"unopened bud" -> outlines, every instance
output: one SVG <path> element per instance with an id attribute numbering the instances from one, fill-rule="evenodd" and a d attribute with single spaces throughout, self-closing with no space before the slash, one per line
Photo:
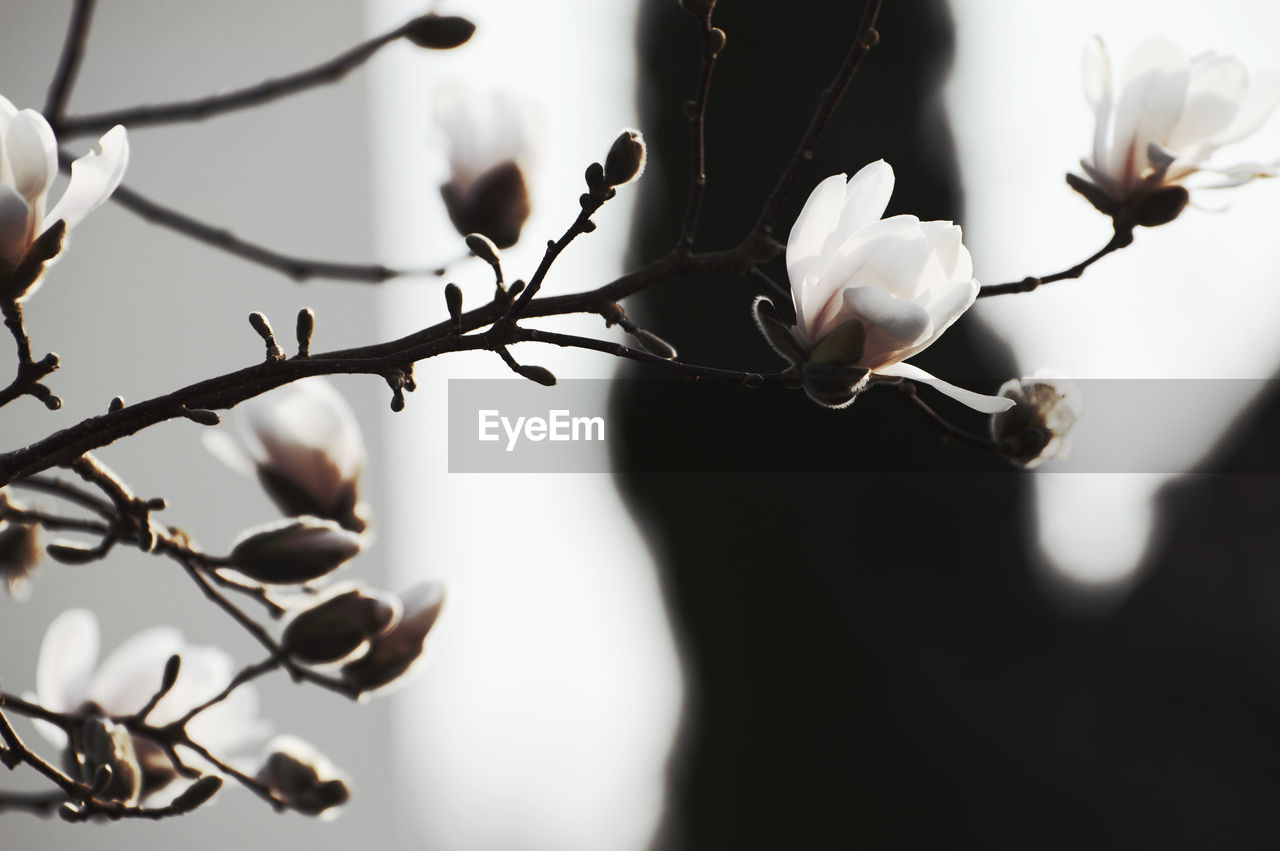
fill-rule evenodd
<path id="1" fill-rule="evenodd" d="M 313 311 L 308 308 L 303 308 L 298 312 L 296 322 L 296 338 L 298 345 L 298 356 L 304 358 L 309 356 L 309 349 L 312 335 L 314 330 L 315 318 Z"/>
<path id="2" fill-rule="evenodd" d="M 1139 198 L 1132 208 L 1131 214 L 1135 224 L 1146 227 L 1154 227 L 1172 222 L 1185 208 L 1189 200 L 1189 194 L 1185 186 L 1173 185 L 1156 190 Z"/>
<path id="3" fill-rule="evenodd" d="M 297 615 L 284 630 L 281 644 L 286 653 L 307 664 L 323 664 L 341 661 L 365 647 L 367 643 L 393 625 L 400 618 L 401 606 L 398 598 L 380 595 L 356 588 L 341 592 Z"/>
<path id="4" fill-rule="evenodd" d="M 1065 457 L 1069 449 L 1067 434 L 1084 410 L 1083 395 L 1075 382 L 1055 370 L 1041 369 L 1028 378 L 1012 379 L 1000 387 L 999 395 L 1016 401 L 1014 407 L 991 416 L 990 433 L 1002 453 L 1014 463 L 1027 468 L 1034 468 L 1047 459 Z"/>
<path id="5" fill-rule="evenodd" d="M 554 374 L 544 367 L 533 365 L 517 365 L 515 370 L 519 375 L 544 386 L 550 387 L 556 385 L 557 380 Z"/>
<path id="6" fill-rule="evenodd" d="M 460 46 L 470 40 L 476 29 L 475 24 L 465 18 L 454 16 L 441 16 L 430 14 L 417 18 L 408 25 L 404 36 L 419 47 L 431 49 L 450 49 Z"/>
<path id="7" fill-rule="evenodd" d="M 83 781 L 93 786 L 95 796 L 135 804 L 140 795 L 142 774 L 131 736 L 126 728 L 100 716 L 93 715 L 86 719 L 81 734 L 83 751 L 81 755 L 81 774 Z"/>
<path id="8" fill-rule="evenodd" d="M 400 596 L 403 613 L 398 623 L 375 639 L 366 655 L 342 668 L 342 679 L 363 693 L 379 690 L 398 680 L 406 674 L 422 656 L 425 639 L 439 616 L 445 599 L 445 586 L 436 582 L 426 581 L 410 588 Z"/>
<path id="9" fill-rule="evenodd" d="M 274 795 L 292 809 L 303 814 L 330 817 L 335 814 L 333 809 L 346 803 L 350 796 L 349 788 L 330 762 L 311 745 L 293 736 L 279 736 L 269 744 L 269 754 L 256 778 L 268 787 Z"/>
<path id="10" fill-rule="evenodd" d="M 461 289 L 454 283 L 450 283 L 446 285 L 444 292 L 447 310 L 450 317 L 456 325 L 460 324 L 462 312 L 463 296 Z"/>
<path id="11" fill-rule="evenodd" d="M 19 600 L 27 599 L 30 592 L 29 576 L 38 565 L 43 553 L 41 527 L 30 523 L 0 521 L 0 579 L 4 580 L 10 595 Z"/>
<path id="12" fill-rule="evenodd" d="M 175 814 L 187 813 L 196 809 L 211 799 L 221 788 L 223 784 L 222 778 L 216 775 L 204 775 L 194 782 L 171 802 L 168 807 L 169 811 Z"/>
<path id="13" fill-rule="evenodd" d="M 523 173 L 517 163 L 507 160 L 487 170 L 473 180 L 466 183 L 451 181 L 441 187 L 441 194 L 451 221 L 461 235 L 476 233 L 484 234 L 499 248 L 508 248 L 516 243 L 531 209 Z"/>
<path id="14" fill-rule="evenodd" d="M 636 328 L 630 332 L 643 349 L 653 355 L 669 360 L 677 358 L 677 351 L 671 344 L 649 331 L 642 328 Z"/>
<path id="15" fill-rule="evenodd" d="M 646 159 L 646 147 L 640 132 L 633 130 L 624 130 L 614 141 L 607 155 L 604 165 L 604 183 L 611 187 L 624 184 L 638 177 L 643 171 Z"/>
<path id="16" fill-rule="evenodd" d="M 491 266 L 496 267 L 500 264 L 500 255 L 497 246 L 487 237 L 481 233 L 471 233 L 464 238 L 468 248 L 473 254 L 483 260 Z"/>
<path id="17" fill-rule="evenodd" d="M 228 557 L 232 567 L 249 577 L 260 582 L 276 584 L 294 584 L 308 582 L 330 573 L 359 552 L 362 546 L 362 537 L 341 527 L 336 522 L 303 515 L 243 532 Z"/>

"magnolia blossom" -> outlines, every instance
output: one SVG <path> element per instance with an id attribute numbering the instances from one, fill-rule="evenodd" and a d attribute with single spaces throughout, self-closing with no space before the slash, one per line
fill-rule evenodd
<path id="1" fill-rule="evenodd" d="M 120 183 L 128 161 L 129 149 L 125 129 L 118 124 L 101 137 L 98 150 L 75 160 L 66 190 L 51 210 L 46 211 L 49 191 L 58 172 L 57 141 L 48 123 L 40 113 L 30 109 L 19 110 L 5 98 L 0 97 L 0 268 L 11 274 L 39 237 L 61 219 L 69 231 L 112 193 Z M 24 281 L 14 296 L 25 297 L 39 288 L 39 266 L 28 281 Z"/>
<path id="2" fill-rule="evenodd" d="M 400 594 L 401 618 L 373 639 L 366 654 L 341 668 L 341 678 L 364 694 L 380 692 L 393 684 L 403 683 L 405 676 L 423 657 L 425 639 L 438 618 L 445 600 L 445 586 L 433 581 L 424 581 L 413 586 Z"/>
<path id="3" fill-rule="evenodd" d="M 164 726 L 223 691 L 234 675 L 232 658 L 219 648 L 192 646 L 173 627 L 155 627 L 137 633 L 98 664 L 99 630 L 96 617 L 88 610 L 72 608 L 54 620 L 45 634 L 37 662 L 36 697 L 41 705 L 56 713 L 78 713 L 91 707 L 104 716 L 123 717 L 141 710 L 160 688 L 168 660 L 175 654 L 182 659 L 175 684 L 146 717 L 151 726 Z M 243 753 L 266 735 L 265 726 L 258 716 L 258 698 L 251 686 L 241 686 L 220 702 L 197 715 L 185 726 L 191 738 L 221 758 Z M 143 774 L 143 796 L 168 784 L 176 775 L 169 758 L 158 745 L 136 736 L 133 743 Z M 55 745 L 65 747 L 68 739 L 60 728 L 41 722 L 38 729 Z"/>
<path id="4" fill-rule="evenodd" d="M 972 262 L 957 225 L 943 221 L 922 222 L 916 216 L 902 215 L 881 219 L 895 184 L 892 168 L 882 160 L 867 165 L 848 180 L 842 173 L 823 180 L 809 197 L 790 233 L 786 257 L 797 322 L 793 328 L 782 327 L 769 302 L 758 300 L 755 313 L 763 333 L 778 352 L 804 370 L 806 392 L 822 404 L 838 408 L 850 403 L 872 375 L 919 380 L 976 409 L 990 414 L 1011 407 L 1012 401 L 975 393 L 948 384 L 903 361 L 932 344 L 975 301 L 979 287 L 972 274 Z"/>
<path id="5" fill-rule="evenodd" d="M 311 515 L 335 521 L 346 529 L 359 532 L 364 530 L 363 506 L 358 503 L 357 482 L 367 454 L 353 411 L 340 394 L 323 377 L 306 378 L 241 404 L 231 424 L 235 437 L 222 430 L 209 430 L 204 437 L 206 447 L 232 468 L 258 477 L 268 494 L 286 515 Z"/>
<path id="6" fill-rule="evenodd" d="M 1073 183 L 1102 211 L 1112 215 L 1126 208 L 1134 215 L 1133 203 L 1163 188 L 1176 186 L 1199 171 L 1211 171 L 1221 175 L 1215 186 L 1234 186 L 1257 177 L 1276 175 L 1275 167 L 1251 162 L 1224 167 L 1207 164 L 1218 147 L 1241 139 L 1256 131 L 1280 102 L 1280 73 L 1252 73 L 1235 58 L 1210 52 L 1190 57 L 1164 38 L 1152 38 L 1139 45 L 1125 64 L 1118 89 L 1113 89 L 1111 63 L 1102 39 L 1093 39 L 1086 52 L 1084 69 L 1086 96 L 1097 120 L 1092 153 L 1080 162 L 1092 185 Z M 1175 217 L 1182 206 L 1152 212 Z"/>
<path id="7" fill-rule="evenodd" d="M 251 528 L 238 537 L 229 556 L 230 565 L 245 575 L 259 582 L 278 584 L 302 584 L 327 575 L 357 554 L 364 544 L 364 536 L 350 531 L 331 521 L 305 515 Z"/>
<path id="8" fill-rule="evenodd" d="M 991 416 L 990 427 L 992 437 L 1011 460 L 1027 468 L 1034 468 L 1046 460 L 1066 457 L 1069 450 L 1068 432 L 1084 411 L 1083 395 L 1077 384 L 1062 373 L 1043 367 L 1029 377 L 1010 379 L 1000 389 L 999 394 L 1016 402 L 1012 409 Z"/>
<path id="9" fill-rule="evenodd" d="M 455 228 L 462 234 L 481 233 L 502 249 L 514 245 L 530 212 L 525 172 L 532 157 L 530 119 L 526 105 L 507 94 L 481 94 L 464 86 L 456 85 L 442 88 L 436 100 L 436 121 L 444 131 L 449 151 L 450 178 L 441 188 L 442 197 Z"/>

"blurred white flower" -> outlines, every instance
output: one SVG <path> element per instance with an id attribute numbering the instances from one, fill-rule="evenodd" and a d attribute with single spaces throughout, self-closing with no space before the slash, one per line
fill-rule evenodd
<path id="1" fill-rule="evenodd" d="M 167 661 L 176 653 L 182 660 L 175 684 L 147 716 L 148 723 L 158 727 L 174 721 L 225 689 L 235 672 L 231 657 L 219 648 L 188 645 L 174 627 L 154 627 L 135 634 L 98 664 L 99 630 L 96 616 L 86 609 L 71 609 L 58 616 L 50 625 L 44 637 L 37 662 L 36 697 L 42 706 L 57 713 L 78 713 L 92 706 L 103 715 L 114 717 L 130 715 L 143 708 L 160 688 Z M 236 689 L 227 698 L 194 717 L 186 726 L 190 738 L 221 758 L 242 754 L 262 740 L 267 731 L 259 717 L 257 692 L 247 684 Z M 134 737 L 135 752 L 143 770 L 143 795 L 159 789 L 175 778 L 173 766 L 160 747 L 143 738 Z M 42 722 L 36 726 L 51 743 L 64 748 L 68 740 L 61 729 Z"/>
<path id="2" fill-rule="evenodd" d="M 354 413 L 340 394 L 323 377 L 306 378 L 240 404 L 230 422 L 235 438 L 224 429 L 207 430 L 202 437 L 207 448 L 232 468 L 258 477 L 267 493 L 287 516 L 310 515 L 332 520 L 347 529 L 360 533 L 367 526 L 358 499 L 358 479 L 366 459 L 365 447 Z"/>
<path id="3" fill-rule="evenodd" d="M 267 746 L 267 755 L 256 778 L 295 811 L 329 820 L 338 815 L 338 808 L 348 801 L 350 794 L 348 782 L 327 757 L 307 742 L 294 736 L 282 735 L 274 738 Z"/>
<path id="4" fill-rule="evenodd" d="M 481 93 L 461 84 L 442 87 L 436 98 L 435 117 L 445 136 L 449 152 L 450 177 L 440 190 L 451 220 L 460 234 L 481 233 L 502 249 L 514 245 L 530 212 L 530 206 L 525 176 L 533 157 L 531 119 L 526 103 L 507 93 Z"/>
<path id="5" fill-rule="evenodd" d="M 849 404 L 873 374 L 921 381 L 977 410 L 991 414 L 1013 405 L 1009 400 L 978 394 L 946 383 L 903 361 L 930 345 L 975 301 L 979 287 L 958 226 L 946 221 L 923 222 L 910 214 L 881 219 L 894 187 L 893 169 L 881 159 L 864 167 L 849 180 L 841 173 L 823 180 L 808 198 L 789 235 L 786 258 L 797 322 L 783 334 L 770 302 L 757 300 L 755 316 L 766 337 L 779 353 L 804 369 L 806 392 L 819 403 L 837 408 Z"/>
<path id="6" fill-rule="evenodd" d="M 1075 382 L 1056 370 L 1041 368 L 1029 377 L 1011 379 L 1000 387 L 999 394 L 1017 403 L 1010 410 L 993 415 L 990 422 L 991 437 L 1000 445 L 1002 452 L 1014 462 L 1028 468 L 1034 468 L 1046 460 L 1066 457 L 1069 450 L 1068 432 L 1084 411 L 1083 393 Z"/>
<path id="7" fill-rule="evenodd" d="M 0 520 L 0 580 L 15 600 L 26 600 L 30 594 L 30 575 L 38 565 L 44 553 L 41 529 L 37 524 L 18 521 Z M 0 505 L 5 498 L 0 494 Z"/>
<path id="8" fill-rule="evenodd" d="M 1139 45 L 1127 60 L 1115 90 L 1110 58 L 1101 38 L 1094 38 L 1085 52 L 1084 71 L 1086 96 L 1097 120 L 1092 151 L 1080 164 L 1096 192 L 1091 194 L 1089 184 L 1071 183 L 1106 214 L 1129 214 L 1136 224 L 1160 224 L 1173 219 L 1185 203 L 1186 193 L 1167 192 L 1167 200 L 1144 211 L 1140 202 L 1162 189 L 1176 186 L 1200 171 L 1216 172 L 1222 178 L 1205 186 L 1235 186 L 1257 177 L 1276 176 L 1275 165 L 1247 163 L 1224 167 L 1207 163 L 1218 147 L 1240 140 L 1257 130 L 1280 102 L 1280 74 L 1273 72 L 1252 73 L 1236 58 L 1209 52 L 1191 58 L 1164 38 L 1152 38 Z"/>
<path id="9" fill-rule="evenodd" d="M 128 161 L 129 149 L 125 129 L 118 124 L 100 138 L 99 151 L 89 153 L 75 161 L 67 188 L 53 209 L 46 212 L 47 196 L 58 172 L 57 141 L 48 123 L 40 113 L 30 109 L 19 110 L 7 99 L 0 97 L 0 260 L 12 274 L 36 239 L 61 219 L 69 232 L 119 186 Z M 14 295 L 25 298 L 39 288 L 39 268 L 32 270 L 34 276 L 22 283 Z"/>

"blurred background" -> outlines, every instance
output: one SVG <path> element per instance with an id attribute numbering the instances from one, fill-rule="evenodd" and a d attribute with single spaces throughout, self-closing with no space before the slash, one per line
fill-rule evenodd
<path id="1" fill-rule="evenodd" d="M 354 779 L 354 800 L 334 823 L 278 815 L 230 789 L 208 810 L 170 822 L 79 828 L 6 813 L 0 847 L 55 849 L 86 828 L 101 847 L 259 847 L 280 839 L 330 849 L 374 838 L 386 848 L 475 849 L 1073 847 L 1273 848 L 1280 839 L 1277 715 L 1280 588 L 1274 572 L 1278 400 L 1264 392 L 1277 364 L 1279 186 L 1266 182 L 1196 199 L 1196 208 L 1073 280 L 1027 295 L 985 300 L 917 362 L 937 375 L 980 390 L 1048 364 L 1098 387 L 1170 388 L 1173 378 L 1206 382 L 1180 406 L 1087 410 L 1073 459 L 1032 475 L 950 448 L 894 393 L 870 393 L 845 412 L 823 411 L 794 393 L 660 382 L 620 382 L 610 402 L 617 475 L 467 476 L 447 472 L 447 379 L 509 376 L 491 353 L 424 362 L 406 412 L 391 416 L 380 381 L 337 379 L 363 424 L 372 459 L 364 484 L 379 540 L 352 573 L 383 588 L 442 577 L 452 592 L 421 677 L 394 696 L 359 706 L 274 678 L 263 686 L 264 716 L 318 745 Z M 589 289 L 667 250 L 679 229 L 689 165 L 681 103 L 694 92 L 696 29 L 675 1 L 523 3 L 439 4 L 479 24 L 471 45 L 443 54 L 394 45 L 338 85 L 204 122 L 132 132 L 131 187 L 281 251 L 336 260 L 430 267 L 462 253 L 437 194 L 448 175 L 447 144 L 431 115 L 440 90 L 506 91 L 526 102 L 532 213 L 522 241 L 504 255 L 509 277 L 526 276 L 576 213 L 582 171 L 626 125 L 642 130 L 651 147 L 648 172 L 597 215 L 600 229 L 568 250 L 546 283 L 550 293 Z M 1093 137 L 1080 79 L 1084 42 L 1101 34 L 1118 64 L 1143 37 L 1163 33 L 1192 54 L 1214 48 L 1262 69 L 1275 63 L 1278 13 L 1254 3 L 1085 2 L 1059 7 L 987 0 L 888 2 L 874 49 L 782 216 L 782 235 L 817 180 L 886 157 L 899 175 L 890 211 L 961 222 L 979 279 L 991 284 L 1069 267 L 1107 241 L 1109 224 L 1062 183 Z M 54 415 L 27 398 L 5 409 L 5 446 L 19 445 L 99 411 L 118 393 L 133 402 L 261 357 L 245 314 L 261 309 L 283 330 L 303 305 L 317 311 L 317 351 L 401 335 L 445 316 L 439 279 L 301 285 L 151 226 L 109 203 L 77 229 L 72 249 L 26 306 L 34 347 L 63 357 L 51 382 L 66 404 Z M 100 3 L 71 114 L 202 94 L 310 66 L 423 10 L 407 0 L 198 5 L 118 0 Z M 776 13 L 725 2 L 715 18 L 728 34 L 708 113 L 710 181 L 699 246 L 731 246 L 753 219 L 856 28 L 860 7 L 808 0 Z M 145 625 L 179 623 L 191 641 L 222 645 L 245 663 L 258 651 L 167 564 L 121 552 L 101 566 L 43 568 L 26 603 L 0 600 L 0 661 L 6 690 L 31 689 L 40 634 L 60 610 L 86 604 L 100 614 L 106 651 Z M 275 511 L 254 487 L 206 455 L 195 424 L 180 421 L 101 453 L 140 493 L 168 498 L 166 517 L 214 552 Z M 751 326 L 743 281 L 673 281 L 632 302 L 630 313 L 696 363 L 767 371 L 779 366 Z M 23 2 L 3 11 L 4 95 L 21 107 L 42 104 L 71 4 Z M 517 355 L 566 379 L 643 375 L 602 356 L 522 347 Z M 1218 156 L 1226 163 L 1280 157 L 1280 119 Z M 450 271 L 473 304 L 493 286 L 487 267 L 468 260 Z M 539 324 L 595 336 L 610 334 L 585 317 Z M 978 431 L 983 420 L 933 395 L 938 411 Z M 1130 446 L 1124 470 L 1108 471 L 1095 452 Z"/>

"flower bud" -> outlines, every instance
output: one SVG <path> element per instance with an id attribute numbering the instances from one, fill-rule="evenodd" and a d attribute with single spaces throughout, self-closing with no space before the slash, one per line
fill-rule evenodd
<path id="1" fill-rule="evenodd" d="M 223 784 L 222 778 L 216 775 L 210 774 L 199 778 L 182 792 L 169 804 L 168 809 L 171 813 L 180 814 L 193 811 L 207 802 L 220 790 Z"/>
<path id="2" fill-rule="evenodd" d="M 311 745 L 293 736 L 278 736 L 268 746 L 269 754 L 256 777 L 293 810 L 306 814 L 330 818 L 336 815 L 336 808 L 346 803 L 350 795 L 348 786 L 331 763 Z"/>
<path id="3" fill-rule="evenodd" d="M 990 422 L 991 435 L 1005 455 L 1013 462 L 1027 468 L 1034 468 L 1047 459 L 1066 457 L 1069 449 L 1067 433 L 1083 412 L 1083 397 L 1075 383 L 1054 370 L 1040 369 L 1029 378 L 1011 379 L 1000 388 L 999 395 L 1014 400 L 1016 404 L 1009 410 L 992 415 Z"/>
<path id="4" fill-rule="evenodd" d="M 100 716 L 95 715 L 87 718 L 81 732 L 81 779 L 94 786 L 95 797 L 132 804 L 137 802 L 140 796 L 142 772 L 136 756 L 132 737 L 126 728 Z"/>
<path id="5" fill-rule="evenodd" d="M 604 165 L 604 183 L 611 187 L 624 184 L 638 177 L 643 171 L 646 160 L 646 147 L 640 132 L 633 130 L 624 130 L 614 141 L 606 157 Z"/>
<path id="6" fill-rule="evenodd" d="M 362 537 L 330 521 L 308 516 L 301 516 L 253 528 L 243 533 L 234 545 L 229 558 L 232 568 L 259 582 L 278 584 L 293 584 L 311 581 L 329 573 L 358 553 L 362 546 Z"/>
<path id="7" fill-rule="evenodd" d="M 376 691 L 400 679 L 422 656 L 425 639 L 438 617 L 444 602 L 445 592 L 444 586 L 437 582 L 427 581 L 412 587 L 400 596 L 403 613 L 399 622 L 389 630 L 375 638 L 367 654 L 358 660 L 343 667 L 341 674 L 343 680 L 365 693 Z"/>
<path id="8" fill-rule="evenodd" d="M 417 46 L 430 49 L 450 49 L 458 47 L 470 40 L 476 29 L 475 24 L 465 18 L 454 16 L 440 16 L 433 14 L 426 14 L 412 21 L 405 33 L 405 37 Z"/>
<path id="9" fill-rule="evenodd" d="M 522 170 L 514 161 L 506 161 L 493 166 L 466 184 L 454 180 L 441 187 L 441 193 L 450 219 L 460 234 L 467 235 L 476 233 L 485 235 L 499 248 L 509 248 L 517 242 L 522 228 L 530 213 L 530 205 L 527 188 Z"/>
<path id="10" fill-rule="evenodd" d="M 19 600 L 25 600 L 30 594 L 30 575 L 39 562 L 43 551 L 40 528 L 34 524 L 18 522 L 0 521 L 0 578 L 4 581 L 11 596 Z"/>
<path id="11" fill-rule="evenodd" d="M 295 616 L 283 632 L 282 645 L 286 653 L 305 663 L 320 664 L 339 662 L 362 649 L 374 638 L 385 631 L 399 619 L 401 610 L 399 598 L 382 596 L 360 588 L 350 588 L 331 594 L 328 598 Z"/>
<path id="12" fill-rule="evenodd" d="M 1189 194 L 1185 186 L 1173 185 L 1159 189 L 1136 199 L 1130 213 L 1135 224 L 1146 227 L 1154 227 L 1171 222 L 1178 217 L 1188 204 Z"/>

